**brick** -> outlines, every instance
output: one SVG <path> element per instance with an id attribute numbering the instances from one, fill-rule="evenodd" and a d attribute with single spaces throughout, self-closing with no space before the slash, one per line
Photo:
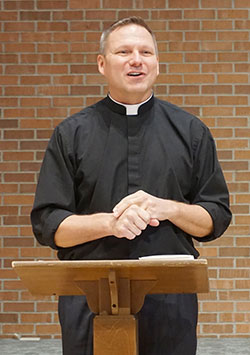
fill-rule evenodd
<path id="1" fill-rule="evenodd" d="M 220 118 L 218 121 L 218 126 L 223 127 L 247 127 L 248 124 L 246 119 L 244 118 L 224 118 L 220 117 Z M 243 129 L 242 131 L 239 129 L 235 131 L 238 132 L 238 135 L 236 133 L 236 136 L 239 136 L 245 137 L 247 136 L 243 133 L 245 132 L 246 134 L 246 129 Z M 239 133 L 242 132 L 242 134 Z M 250 135 L 250 132 L 249 133 Z"/>
<path id="2" fill-rule="evenodd" d="M 9 108 L 11 109 L 5 109 L 4 112 L 4 117 L 7 118 L 23 118 L 34 117 L 34 113 L 35 113 L 34 109 L 24 109 L 26 108 L 15 109 Z M 12 124 L 14 125 L 14 120 L 12 120 Z M 13 128 L 12 126 L 11 128 Z"/>
<path id="3" fill-rule="evenodd" d="M 72 9 L 85 9 L 92 8 L 96 9 L 100 8 L 100 0 L 85 0 L 84 3 L 80 0 L 70 0 L 69 3 L 69 8 Z"/>
<path id="4" fill-rule="evenodd" d="M 215 62 L 215 54 L 213 53 L 186 53 L 185 56 L 185 61 L 188 62 Z"/>
<path id="5" fill-rule="evenodd" d="M 16 21 L 18 17 L 18 12 L 16 11 L 1 11 L 0 16 L 0 20 L 3 21 Z"/>
<path id="6" fill-rule="evenodd" d="M 35 52 L 35 45 L 32 43 L 7 43 L 5 46 L 5 51 L 8 53 L 13 53 L 22 52 L 20 53 L 29 52 Z"/>
<path id="7" fill-rule="evenodd" d="M 246 170 L 247 172 L 248 166 L 247 162 L 241 161 L 231 162 L 227 162 L 223 161 L 225 162 L 221 162 L 222 169 L 225 171 L 230 170 L 228 171 L 233 170 L 235 171 L 240 170 Z M 227 146 L 227 143 L 223 144 L 222 142 L 220 145 L 223 149 L 223 146 Z"/>
<path id="8" fill-rule="evenodd" d="M 161 54 L 160 52 L 159 56 L 160 60 L 161 63 L 168 62 L 177 63 L 181 63 L 183 60 L 183 55 L 178 53 L 179 54 L 175 53 L 165 53 Z"/>
<path id="9" fill-rule="evenodd" d="M 182 12 L 178 10 L 153 10 L 151 13 L 152 19 L 181 19 L 182 17 Z"/>
<path id="10" fill-rule="evenodd" d="M 184 98 L 184 103 L 187 105 L 197 105 L 201 106 L 208 105 L 214 105 L 215 103 L 215 98 L 212 96 L 189 96 Z"/>
<path id="11" fill-rule="evenodd" d="M 250 150 L 238 150 L 240 151 L 235 151 L 235 158 L 238 160 L 247 159 L 245 160 L 250 160 Z"/>
<path id="12" fill-rule="evenodd" d="M 4 31 L 7 32 L 13 32 L 11 31 L 18 32 L 31 32 L 35 30 L 35 28 L 34 23 L 30 22 L 26 22 L 22 21 L 24 22 L 13 22 L 5 23 L 4 26 Z"/>
<path id="13" fill-rule="evenodd" d="M 14 325 L 3 325 L 3 332 L 5 333 L 16 334 L 27 334 L 32 335 L 34 332 L 34 326 L 32 325 L 24 325 L 16 324 Z"/>
<path id="14" fill-rule="evenodd" d="M 238 94 L 244 94 L 248 95 L 250 91 L 250 85 L 235 85 L 235 93 Z"/>
<path id="15" fill-rule="evenodd" d="M 18 56 L 15 54 L 0 54 L 0 63 L 18 63 Z"/>
<path id="16" fill-rule="evenodd" d="M 42 86 L 37 89 L 37 91 L 38 95 L 49 96 L 60 96 L 64 95 L 67 96 L 69 92 L 69 88 L 66 86 Z"/>
<path id="17" fill-rule="evenodd" d="M 85 22 L 81 21 L 77 22 L 71 23 L 70 30 L 73 31 L 96 31 L 94 30 L 100 31 L 100 26 L 99 22 L 95 21 L 88 21 L 90 22 L 84 21 Z M 98 12 L 94 11 L 93 10 L 93 15 L 91 15 L 89 14 L 87 18 L 98 19 Z M 113 13 L 108 14 L 107 12 L 106 17 L 106 18 L 111 17 L 109 18 L 114 18 L 114 13 L 112 14 Z M 87 17 L 87 14 L 86 15 Z"/>
<path id="18" fill-rule="evenodd" d="M 64 0 L 56 1 L 57 0 L 50 1 L 42 0 L 38 0 L 37 3 L 37 8 L 42 10 L 47 9 L 54 9 L 52 10 L 59 9 L 66 9 L 68 1 Z"/>
<path id="19" fill-rule="evenodd" d="M 232 94 L 232 86 L 230 85 L 203 85 L 202 88 L 202 94 Z"/>
<path id="20" fill-rule="evenodd" d="M 221 83 L 238 83 L 236 84 L 243 83 L 248 83 L 248 75 L 240 74 L 223 74 L 219 75 L 218 73 L 218 82 Z"/>
<path id="21" fill-rule="evenodd" d="M 208 31 L 198 31 L 194 32 L 186 32 L 185 35 L 185 39 L 188 41 L 214 41 L 217 39 L 216 36 L 216 32 Z"/>
<path id="22" fill-rule="evenodd" d="M 3 157 L 4 160 L 7 161 L 32 161 L 32 160 L 34 157 L 33 152 L 4 152 Z"/>
<path id="23" fill-rule="evenodd" d="M 185 74 L 184 77 L 184 83 L 190 84 L 199 83 L 213 83 L 215 82 L 215 78 L 213 74 Z"/>
<path id="24" fill-rule="evenodd" d="M 220 96 L 217 101 L 219 105 L 247 105 L 248 103 L 248 97 L 246 96 Z"/>
<path id="25" fill-rule="evenodd" d="M 1 291 L 0 294 L 0 300 L 5 301 L 3 300 L 10 301 L 17 301 L 18 299 L 18 293 L 16 292 L 5 292 Z"/>
<path id="26" fill-rule="evenodd" d="M 238 72 L 249 72 L 250 68 L 250 64 L 248 63 L 244 63 L 240 64 L 235 64 L 235 71 Z"/>
<path id="27" fill-rule="evenodd" d="M 248 129 L 236 128 L 235 131 L 235 136 L 238 137 L 250 137 L 250 129 Z"/>
<path id="28" fill-rule="evenodd" d="M 82 63 L 84 59 L 83 55 L 81 54 L 54 54 L 54 63 Z"/>
<path id="29" fill-rule="evenodd" d="M 217 128 L 215 129 L 211 129 L 211 132 L 214 138 L 220 138 L 233 137 L 233 131 L 230 129 L 221 129 Z M 232 159 L 232 155 L 231 152 L 225 151 L 219 151 L 218 153 L 219 157 L 222 157 L 223 154 L 225 158 L 227 155 L 228 152 L 229 154 L 230 159 Z"/>
<path id="30" fill-rule="evenodd" d="M 21 63 L 51 63 L 51 55 L 49 54 L 25 54 L 21 55 Z"/>
<path id="31" fill-rule="evenodd" d="M 38 42 L 51 42 L 52 40 L 52 33 L 41 33 L 35 32 L 33 33 L 22 33 L 21 36 L 22 42 L 30 42 L 34 43 Z"/>
<path id="32" fill-rule="evenodd" d="M 230 20 L 228 20 L 224 21 L 220 19 L 218 22 L 218 20 L 206 21 L 204 20 L 202 23 L 202 29 L 205 30 L 228 30 L 233 29 L 233 22 Z"/>
<path id="33" fill-rule="evenodd" d="M 96 95 L 100 94 L 100 88 L 97 86 L 87 86 L 89 87 L 83 86 L 72 86 L 71 89 L 71 95 L 81 95 L 92 94 Z"/>
<path id="34" fill-rule="evenodd" d="M 238 8 L 244 8 L 248 9 L 249 5 L 249 4 L 248 0 L 235 0 L 235 7 Z"/>
<path id="35" fill-rule="evenodd" d="M 20 11 L 20 20 L 23 21 L 27 20 L 30 21 L 35 21 L 39 20 L 48 21 L 50 20 L 50 12 L 48 11 Z"/>
<path id="36" fill-rule="evenodd" d="M 65 97 L 61 97 L 63 98 L 54 98 L 53 101 L 53 106 L 58 107 L 56 106 L 60 107 L 71 106 L 71 107 L 76 106 L 82 107 L 83 105 L 83 98 L 81 97 L 69 97 L 71 98 Z"/>
<path id="37" fill-rule="evenodd" d="M 37 85 L 47 85 L 51 83 L 51 77 L 49 76 L 45 76 L 39 75 L 41 76 L 37 76 L 33 75 L 35 76 L 22 76 L 21 79 L 21 84 L 24 85 L 32 85 L 30 84 Z"/>
<path id="38" fill-rule="evenodd" d="M 135 0 L 136 8 L 165 8 L 165 1 L 163 0 Z M 108 2 L 111 0 L 105 0 Z M 112 0 L 112 1 L 114 5 L 114 1 Z M 171 7 L 170 5 L 169 7 Z"/>
<path id="39" fill-rule="evenodd" d="M 5 95 L 8 96 L 31 96 L 35 94 L 35 92 L 34 87 L 27 87 L 29 86 L 23 87 L 15 87 L 11 86 L 13 87 L 6 87 L 5 90 Z"/>
<path id="40" fill-rule="evenodd" d="M 184 10 L 184 18 L 191 19 L 214 19 L 215 17 L 215 10 L 195 10 L 191 9 L 193 10 Z"/>
<path id="41" fill-rule="evenodd" d="M 5 72 L 5 74 L 19 74 L 17 75 L 24 74 L 34 74 L 35 72 L 35 66 L 33 65 L 6 65 Z"/>
<path id="42" fill-rule="evenodd" d="M 15 1 L 5 1 L 4 4 L 4 9 L 6 10 L 27 9 L 25 10 L 33 9 L 34 7 L 34 1 L 27 1 L 17 0 Z"/>
<path id="43" fill-rule="evenodd" d="M 229 51 L 233 49 L 233 43 L 231 42 L 222 42 L 216 41 L 218 42 L 202 42 L 201 45 L 201 49 L 204 51 Z"/>
<path id="44" fill-rule="evenodd" d="M 37 26 L 37 30 L 40 31 L 49 31 L 51 32 L 56 31 L 60 32 L 61 31 L 66 31 L 68 30 L 68 26 L 67 22 L 38 22 Z"/>
<path id="45" fill-rule="evenodd" d="M 57 311 L 57 304 L 54 302 L 38 302 L 37 305 L 37 312 L 44 312 Z"/>
<path id="46" fill-rule="evenodd" d="M 181 1 L 183 0 L 169 0 L 169 8 L 199 8 L 199 1 L 197 0 Z"/>
<path id="47" fill-rule="evenodd" d="M 201 3 L 201 7 L 204 8 L 216 8 L 218 7 L 218 3 L 217 0 L 202 0 Z M 230 0 L 220 0 L 220 8 L 231 8 L 232 6 L 232 1 Z"/>
<path id="48" fill-rule="evenodd" d="M 48 335 L 56 333 L 59 334 L 61 333 L 61 329 L 59 324 L 48 324 L 44 325 L 37 325 L 36 327 L 36 331 L 40 334 L 48 334 Z"/>
<path id="49" fill-rule="evenodd" d="M 38 65 L 37 70 L 39 75 L 40 74 L 64 74 L 68 72 L 68 69 L 66 65 Z"/>
<path id="50" fill-rule="evenodd" d="M 18 185 L 16 184 L 0 184 L 0 192 L 3 193 L 17 193 L 18 191 Z M 17 164 L 4 164 L 0 163 L 0 169 L 1 167 L 3 172 L 8 171 L 16 171 L 18 167 L 17 168 Z"/>
<path id="51" fill-rule="evenodd" d="M 199 71 L 199 65 L 197 64 L 170 64 L 169 67 L 169 72 L 172 73 L 198 73 Z"/>
<path id="52" fill-rule="evenodd" d="M 198 51 L 199 49 L 199 42 L 191 42 L 193 43 L 187 42 L 170 42 L 169 45 L 169 50 L 174 52 L 181 51 L 185 52 L 186 51 L 190 52 L 193 51 Z"/>
<path id="53" fill-rule="evenodd" d="M 250 328 L 249 324 L 238 324 L 237 323 L 236 328 L 237 333 L 244 333 L 249 334 L 250 330 Z"/>
<path id="54" fill-rule="evenodd" d="M 248 14 L 247 11 L 243 10 L 233 9 L 228 10 L 224 9 L 222 10 L 217 10 L 218 18 L 221 19 L 232 19 L 243 18 L 247 19 L 248 18 Z"/>
<path id="55" fill-rule="evenodd" d="M 237 31 L 229 31 L 225 32 L 219 32 L 218 35 L 218 40 L 221 41 L 238 41 L 243 41 L 248 39 L 248 32 L 246 31 L 242 32 L 244 31 L 235 32 Z"/>
<path id="56" fill-rule="evenodd" d="M 9 205 L 17 205 L 21 204 L 26 205 L 32 205 L 33 203 L 33 196 L 27 195 L 10 195 L 8 196 L 4 196 L 4 204 Z"/>
<path id="57" fill-rule="evenodd" d="M 248 53 L 218 53 L 218 61 L 221 62 L 246 62 L 248 59 Z"/>
<path id="58" fill-rule="evenodd" d="M 33 323 L 31 324 L 38 323 L 49 323 L 52 321 L 52 317 L 51 314 L 47 313 L 41 314 L 43 313 L 39 314 L 25 313 L 26 314 L 21 314 L 21 322 L 24 323 Z"/>
<path id="59" fill-rule="evenodd" d="M 0 85 L 17 85 L 18 83 L 18 76 L 6 75 L 4 75 L 0 77 Z"/>
<path id="60" fill-rule="evenodd" d="M 203 327 L 204 331 L 208 333 L 209 335 L 209 333 L 213 334 L 212 333 L 216 334 L 221 333 L 233 333 L 233 325 L 227 324 L 218 324 L 208 325 L 204 324 Z"/>
<path id="61" fill-rule="evenodd" d="M 37 98 L 33 97 L 35 98 L 22 98 L 21 101 L 21 106 L 26 107 L 35 107 L 33 106 L 40 107 L 49 107 L 51 104 L 51 100 L 48 98 Z"/>
<path id="62" fill-rule="evenodd" d="M 198 21 L 182 21 L 184 20 L 179 21 L 175 20 L 176 21 L 169 21 L 169 29 L 172 30 L 199 30 L 200 28 L 200 22 Z"/>
<path id="63" fill-rule="evenodd" d="M 199 87 L 195 85 L 175 85 L 177 86 L 170 85 L 169 88 L 169 93 L 172 94 L 182 94 L 186 95 L 191 94 L 198 94 L 199 92 Z"/>
<path id="64" fill-rule="evenodd" d="M 239 107 L 237 108 L 236 109 L 236 115 L 244 116 L 246 116 L 244 115 L 249 116 L 250 111 L 250 107 Z"/>
<path id="65" fill-rule="evenodd" d="M 233 306 L 234 306 L 233 302 L 219 302 L 221 303 L 213 302 L 204 302 L 203 305 L 203 311 L 208 312 L 232 312 L 233 310 Z"/>
<path id="66" fill-rule="evenodd" d="M 53 20 L 71 20 L 69 21 L 78 20 L 83 20 L 83 11 L 70 11 L 68 10 L 64 11 L 60 10 L 62 11 L 57 11 L 53 12 Z"/>
<path id="67" fill-rule="evenodd" d="M 240 247 L 234 248 L 228 248 L 224 247 L 226 248 L 220 248 L 220 256 L 232 256 L 230 257 L 236 256 L 240 257 L 244 256 L 249 256 L 250 248 L 238 248 Z"/>
<path id="68" fill-rule="evenodd" d="M 247 42 L 235 42 L 234 44 L 235 50 L 240 51 L 245 51 L 250 50 L 250 42 L 246 41 Z"/>

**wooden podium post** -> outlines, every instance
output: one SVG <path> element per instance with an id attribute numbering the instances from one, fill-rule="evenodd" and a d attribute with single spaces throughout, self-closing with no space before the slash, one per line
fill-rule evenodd
<path id="1" fill-rule="evenodd" d="M 135 315 L 143 306 L 145 294 L 176 293 L 200 293 L 209 291 L 209 286 L 207 268 L 207 261 L 203 259 L 192 260 L 164 259 L 148 259 L 139 260 L 111 260 L 69 261 L 13 261 L 12 266 L 25 285 L 33 295 L 86 295 L 89 307 L 96 315 L 94 319 L 94 355 L 138 355 L 137 331 L 137 323 Z"/>

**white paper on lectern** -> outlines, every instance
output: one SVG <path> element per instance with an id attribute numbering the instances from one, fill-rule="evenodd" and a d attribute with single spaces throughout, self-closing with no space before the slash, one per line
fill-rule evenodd
<path id="1" fill-rule="evenodd" d="M 139 257 L 139 260 L 193 260 L 194 258 L 194 256 L 193 255 L 183 254 L 178 254 L 176 255 L 155 255 Z"/>

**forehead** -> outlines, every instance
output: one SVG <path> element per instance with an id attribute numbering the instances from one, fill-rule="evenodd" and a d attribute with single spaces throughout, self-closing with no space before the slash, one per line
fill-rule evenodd
<path id="1" fill-rule="evenodd" d="M 107 43 L 108 47 L 112 48 L 118 45 L 126 45 L 139 44 L 139 43 L 144 45 L 153 46 L 154 48 L 154 43 L 153 39 L 151 35 L 147 30 L 147 29 L 141 26 L 134 24 L 131 24 L 119 27 L 109 34 L 111 35 L 108 36 Z"/>

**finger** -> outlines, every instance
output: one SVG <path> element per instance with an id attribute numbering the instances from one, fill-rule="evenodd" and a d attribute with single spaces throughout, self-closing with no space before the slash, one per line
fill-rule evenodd
<path id="1" fill-rule="evenodd" d="M 124 213 L 124 211 L 128 208 L 133 205 L 141 206 L 145 206 L 142 208 L 146 209 L 146 196 L 147 196 L 143 191 L 139 191 L 135 193 L 127 196 L 124 198 L 114 207 L 113 212 L 115 217 L 117 218 Z"/>
<path id="2" fill-rule="evenodd" d="M 136 198 L 132 197 L 132 195 L 131 195 L 129 196 L 128 196 L 123 199 L 114 207 L 113 212 L 115 217 L 117 218 L 122 215 L 125 211 L 127 209 L 131 206 L 137 204 Z"/>
<path id="3" fill-rule="evenodd" d="M 155 227 L 159 226 L 160 223 L 158 219 L 152 218 L 151 220 L 150 218 L 149 224 L 150 226 Z"/>

